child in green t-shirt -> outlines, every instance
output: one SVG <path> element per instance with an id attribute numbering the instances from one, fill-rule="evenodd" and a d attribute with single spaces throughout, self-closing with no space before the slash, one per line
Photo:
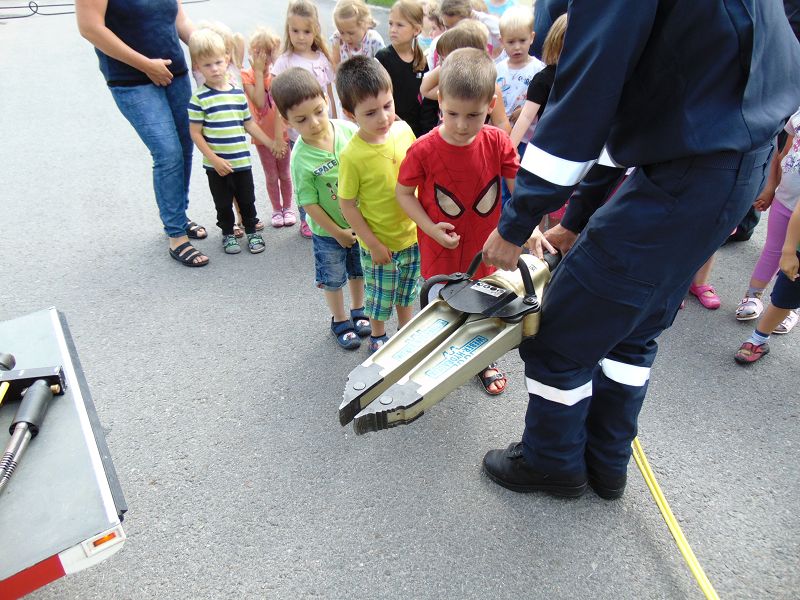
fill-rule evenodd
<path id="1" fill-rule="evenodd" d="M 339 155 L 356 130 L 351 123 L 328 119 L 328 106 L 324 92 L 311 72 L 295 66 L 283 72 L 272 81 L 271 93 L 276 106 L 286 124 L 299 132 L 300 136 L 291 153 L 291 175 L 299 205 L 304 206 L 307 214 L 307 223 L 312 233 L 316 275 L 316 286 L 324 290 L 326 302 L 332 313 L 331 329 L 341 347 L 351 350 L 360 347 L 360 338 L 371 334 L 370 324 L 364 312 L 364 283 L 355 234 L 343 216 L 338 203 Z M 343 290 L 348 281 L 352 307 L 349 315 L 345 312 Z"/>
<path id="2" fill-rule="evenodd" d="M 336 82 L 344 114 L 358 124 L 359 129 L 342 153 L 339 176 L 340 204 L 343 214 L 358 235 L 361 261 L 366 283 L 366 312 L 370 319 L 372 330 L 369 348 L 371 354 L 388 340 L 384 323 L 391 315 L 393 306 L 397 311 L 399 328 L 411 320 L 420 272 L 419 249 L 417 245 L 416 226 L 398 204 L 395 192 L 400 165 L 415 137 L 409 125 L 401 121 L 396 121 L 390 76 L 379 62 L 369 57 L 354 56 L 341 64 L 337 70 Z"/>

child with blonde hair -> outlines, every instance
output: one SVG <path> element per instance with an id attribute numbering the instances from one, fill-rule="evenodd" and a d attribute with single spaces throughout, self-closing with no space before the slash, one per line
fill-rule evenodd
<path id="1" fill-rule="evenodd" d="M 334 22 L 336 30 L 331 37 L 331 43 L 333 50 L 332 56 L 334 67 L 351 57 L 357 55 L 375 57 L 378 51 L 386 46 L 382 37 L 375 29 L 377 24 L 373 17 L 369 8 L 362 0 L 340 0 L 336 3 L 333 13 Z"/>
<path id="2" fill-rule="evenodd" d="M 202 21 L 197 24 L 197 30 L 207 29 L 213 31 L 222 37 L 229 60 L 228 75 L 232 84 L 240 88 L 242 84 L 240 73 L 244 60 L 244 52 L 245 48 L 244 37 L 241 33 L 233 32 L 230 27 L 219 21 Z M 192 64 L 192 73 L 198 87 L 204 83 L 204 78 L 194 64 Z"/>
<path id="3" fill-rule="evenodd" d="M 375 58 L 384 66 L 391 78 L 396 113 L 399 118 L 407 122 L 417 138 L 426 133 L 436 125 L 438 118 L 438 105 L 435 101 L 421 97 L 420 86 L 423 77 L 428 69 L 424 54 L 418 40 L 421 31 L 424 14 L 422 5 L 415 0 L 400 0 L 393 5 L 389 15 L 389 33 L 391 44 L 378 52 Z"/>
<path id="4" fill-rule="evenodd" d="M 437 46 L 442 61 L 450 54 L 456 50 L 464 48 L 472 48 L 486 52 L 487 35 L 484 27 L 477 20 L 463 20 L 440 36 Z M 490 109 L 489 117 L 491 124 L 508 133 L 513 129 L 506 115 L 500 86 L 496 84 L 496 92 L 497 100 Z M 441 66 L 438 66 L 425 75 L 420 87 L 420 92 L 425 98 L 438 99 L 438 88 Z"/>
<path id="5" fill-rule="evenodd" d="M 418 38 L 419 43 L 426 55 L 426 60 L 428 50 L 434 42 L 445 30 L 441 17 L 438 0 L 429 0 L 422 3 L 424 16 L 423 17 L 422 32 Z"/>
<path id="6" fill-rule="evenodd" d="M 250 252 L 256 254 L 264 251 L 265 245 L 261 235 L 256 232 L 257 214 L 251 164 L 245 133 L 249 134 L 267 146 L 273 146 L 274 140 L 265 134 L 252 119 L 244 92 L 232 84 L 227 74 L 230 58 L 222 37 L 209 29 L 194 31 L 189 41 L 189 49 L 193 64 L 197 66 L 204 78 L 204 83 L 197 88 L 188 105 L 191 138 L 204 157 L 203 162 L 217 214 L 217 223 L 223 234 L 222 243 L 225 254 L 237 254 L 242 252 L 233 230 L 235 222 L 233 207 L 234 195 L 238 202 Z"/>
<path id="7" fill-rule="evenodd" d="M 299 67 L 311 72 L 324 90 L 331 115 L 335 118 L 337 113 L 334 103 L 330 101 L 335 98 L 333 90 L 334 71 L 329 50 L 322 36 L 318 12 L 315 4 L 307 0 L 291 0 L 288 5 L 283 49 L 281 54 L 272 66 L 271 73 L 277 75 L 292 67 Z M 301 205 L 299 210 L 301 219 L 300 232 L 304 238 L 310 239 L 313 233 L 306 222 L 304 210 Z M 298 137 L 297 132 L 292 129 L 288 133 L 293 143 Z"/>
<path id="8" fill-rule="evenodd" d="M 291 226 L 297 221 L 291 209 L 292 195 L 292 184 L 290 172 L 290 156 L 288 150 L 288 135 L 283 122 L 278 116 L 270 91 L 272 76 L 269 71 L 279 51 L 281 39 L 266 28 L 258 27 L 250 37 L 249 50 L 251 68 L 241 70 L 242 82 L 251 112 L 260 128 L 275 141 L 271 147 L 264 146 L 254 137 L 252 141 L 256 148 L 265 174 L 267 192 L 272 208 L 271 223 L 273 227 Z"/>

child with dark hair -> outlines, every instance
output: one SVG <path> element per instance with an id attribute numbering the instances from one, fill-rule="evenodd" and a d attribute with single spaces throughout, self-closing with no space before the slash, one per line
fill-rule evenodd
<path id="1" fill-rule="evenodd" d="M 399 327 L 404 326 L 412 317 L 419 273 L 419 252 L 414 224 L 398 205 L 395 193 L 398 171 L 408 148 L 416 140 L 409 125 L 396 119 L 391 80 L 386 70 L 372 58 L 357 56 L 342 63 L 337 70 L 336 79 L 343 112 L 360 127 L 340 156 L 339 187 L 339 202 L 344 216 L 358 235 L 362 268 L 365 276 L 365 308 L 372 330 L 369 346 L 370 353 L 375 352 L 388 340 L 384 323 L 391 316 L 393 308 L 397 310 Z"/>
<path id="2" fill-rule="evenodd" d="M 308 226 L 311 230 L 314 253 L 316 286 L 324 291 L 326 302 L 332 314 L 330 326 L 338 344 L 345 349 L 352 350 L 361 346 L 360 337 L 370 335 L 369 323 L 363 311 L 364 281 L 354 233 L 342 214 L 338 201 L 339 156 L 355 131 L 355 127 L 346 121 L 329 120 L 327 99 L 321 85 L 310 72 L 298 67 L 293 67 L 278 75 L 272 83 L 271 93 L 277 107 L 287 126 L 294 128 L 300 134 L 291 153 L 291 172 L 299 203 L 305 207 Z M 345 309 L 343 290 L 346 284 L 350 288 L 351 308 L 349 316 Z"/>

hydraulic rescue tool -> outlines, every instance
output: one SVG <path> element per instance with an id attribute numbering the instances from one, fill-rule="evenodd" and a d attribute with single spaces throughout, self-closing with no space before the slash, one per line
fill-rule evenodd
<path id="1" fill-rule="evenodd" d="M 543 260 L 530 255 L 521 255 L 516 271 L 499 271 L 479 280 L 472 279 L 482 259 L 482 253 L 477 253 L 466 273 L 437 276 L 428 280 L 421 291 L 422 310 L 379 350 L 349 374 L 338 416 L 342 425 L 353 421 L 356 434 L 385 429 L 412 422 L 452 391 L 483 370 L 490 363 L 517 347 L 525 337 L 534 336 L 538 330 L 541 306 L 539 300 L 559 259 L 558 255 L 546 255 Z M 437 285 L 443 284 L 435 299 L 429 302 L 428 294 Z"/>
<path id="2" fill-rule="evenodd" d="M 7 396 L 12 400 L 21 398 L 20 405 L 9 428 L 11 439 L 0 459 L 0 494 L 5 487 L 13 474 L 31 439 L 37 435 L 54 394 L 63 394 L 65 387 L 63 368 L 58 367 L 12 370 L 16 363 L 14 356 L 7 354 L 0 354 L 0 404 Z"/>

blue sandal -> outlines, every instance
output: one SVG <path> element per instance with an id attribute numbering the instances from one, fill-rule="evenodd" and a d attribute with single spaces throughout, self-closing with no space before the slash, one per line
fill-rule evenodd
<path id="1" fill-rule="evenodd" d="M 376 337 L 370 336 L 368 348 L 370 355 L 376 352 L 384 345 L 388 342 L 389 337 L 385 334 L 382 336 Z"/>
<path id="2" fill-rule="evenodd" d="M 361 341 L 354 329 L 353 322 L 350 320 L 339 322 L 334 322 L 333 317 L 331 319 L 331 330 L 336 338 L 338 344 L 343 348 L 349 350 L 354 350 L 360 347 Z"/>
<path id="3" fill-rule="evenodd" d="M 360 337 L 365 337 L 371 335 L 372 332 L 370 323 L 368 318 L 364 311 L 364 307 L 356 309 L 351 309 L 350 313 L 354 326 L 355 333 Z"/>

